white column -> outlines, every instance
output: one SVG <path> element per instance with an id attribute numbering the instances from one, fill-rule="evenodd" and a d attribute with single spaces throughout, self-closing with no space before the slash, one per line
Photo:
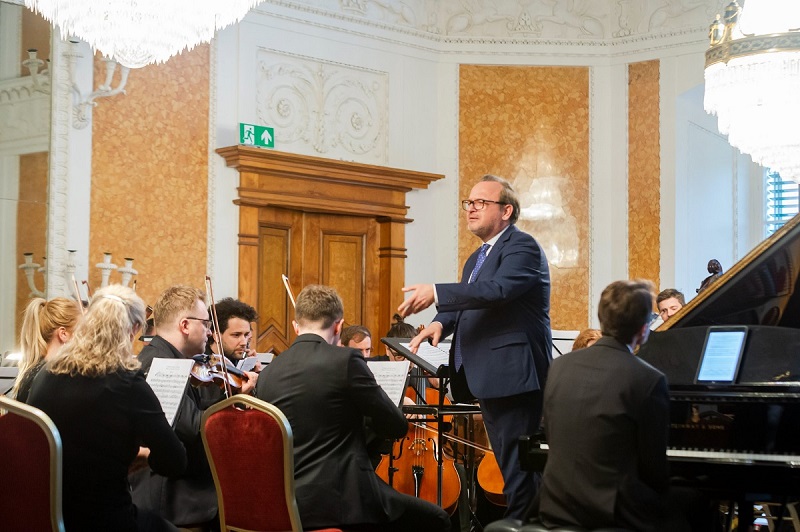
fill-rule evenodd
<path id="1" fill-rule="evenodd" d="M 597 308 L 601 292 L 611 281 L 628 278 L 628 228 L 627 175 L 628 139 L 627 64 L 591 67 L 590 74 L 590 197 L 589 323 L 598 327 Z"/>

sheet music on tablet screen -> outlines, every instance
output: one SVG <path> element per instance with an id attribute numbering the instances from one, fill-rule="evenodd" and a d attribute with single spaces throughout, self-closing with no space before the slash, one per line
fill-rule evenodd
<path id="1" fill-rule="evenodd" d="M 449 360 L 450 342 L 441 342 L 435 347 L 424 340 L 419 346 L 416 354 L 430 363 L 433 367 L 446 366 L 449 364 Z M 409 350 L 410 343 L 401 343 L 402 346 Z"/>

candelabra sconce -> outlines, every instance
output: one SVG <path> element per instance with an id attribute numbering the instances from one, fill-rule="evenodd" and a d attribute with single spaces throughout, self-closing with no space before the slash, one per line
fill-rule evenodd
<path id="1" fill-rule="evenodd" d="M 123 267 L 118 268 L 118 272 L 122 275 L 121 282 L 122 285 L 127 287 L 129 284 L 133 276 L 138 274 L 138 271 L 132 267 L 134 258 L 125 258 L 125 263 Z"/>
<path id="2" fill-rule="evenodd" d="M 111 263 L 112 256 L 111 253 L 105 252 L 104 255 L 103 262 L 96 264 L 96 267 L 101 270 L 101 288 L 108 286 L 111 272 L 118 269 L 118 265 Z"/>
<path id="3" fill-rule="evenodd" d="M 76 270 L 75 260 L 75 256 L 76 250 L 67 250 L 68 253 L 64 271 L 64 276 L 65 286 L 72 287 L 74 279 L 74 274 Z"/>
<path id="4" fill-rule="evenodd" d="M 45 297 L 45 293 L 37 288 L 35 284 L 35 280 L 34 276 L 37 271 L 42 271 L 43 266 L 33 262 L 33 253 L 24 253 L 24 262 L 17 267 L 24 271 L 30 292 L 29 297 Z"/>
<path id="5" fill-rule="evenodd" d="M 103 58 L 106 74 L 104 82 L 95 90 L 88 95 L 82 92 L 75 81 L 75 69 L 77 59 L 83 57 L 77 50 L 78 41 L 71 41 L 71 52 L 67 54 L 69 59 L 69 66 L 70 80 L 75 99 L 73 107 L 73 127 L 77 129 L 85 129 L 89 123 L 89 110 L 97 105 L 96 99 L 116 96 L 120 94 L 126 94 L 125 88 L 130 69 L 120 64 L 120 77 L 118 85 L 112 88 L 113 78 L 118 65 L 117 61 L 107 57 Z"/>
<path id="6" fill-rule="evenodd" d="M 51 72 L 49 59 L 45 61 L 37 57 L 38 49 L 27 49 L 28 58 L 22 62 L 22 66 L 28 69 L 34 85 L 34 91 L 41 92 L 47 94 L 51 94 Z"/>

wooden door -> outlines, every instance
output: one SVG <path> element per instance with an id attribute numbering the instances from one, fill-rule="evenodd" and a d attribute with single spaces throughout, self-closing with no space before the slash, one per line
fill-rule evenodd
<path id="1" fill-rule="evenodd" d="M 303 286 L 310 284 L 322 284 L 336 288 L 344 303 L 344 318 L 347 325 L 364 325 L 378 338 L 387 331 L 379 330 L 381 320 L 378 314 L 380 277 L 378 239 L 378 224 L 375 219 L 362 217 L 313 213 L 277 208 L 260 208 L 259 212 L 257 298 L 256 307 L 259 314 L 257 348 L 260 352 L 273 348 L 279 352 L 287 348 L 295 337 L 292 329 L 293 309 L 282 282 L 282 273 L 287 275 L 295 296 Z"/>
<path id="2" fill-rule="evenodd" d="M 277 352 L 285 350 L 294 338 L 292 323 L 294 311 L 282 284 L 281 274 L 287 274 L 295 294 L 306 284 L 319 283 L 335 287 L 344 301 L 345 323 L 365 325 L 377 339 L 388 330 L 394 310 L 403 300 L 405 245 L 405 224 L 409 223 L 404 195 L 411 190 L 427 188 L 430 183 L 445 176 L 440 175 L 274 151 L 239 145 L 217 149 L 228 165 L 239 170 L 240 181 L 236 203 L 239 207 L 239 298 L 255 306 L 259 312 L 257 349 L 262 352 L 272 348 Z"/>

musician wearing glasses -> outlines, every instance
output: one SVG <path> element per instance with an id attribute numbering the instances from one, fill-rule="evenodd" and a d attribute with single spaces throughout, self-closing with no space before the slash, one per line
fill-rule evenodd
<path id="1" fill-rule="evenodd" d="M 468 199 L 462 201 L 468 227 L 484 244 L 466 260 L 460 283 L 421 284 L 404 287 L 411 295 L 397 310 L 403 316 L 419 312 L 435 303 L 438 311 L 434 321 L 411 341 L 413 350 L 425 339 L 435 345 L 446 336 L 453 334 L 450 361 L 451 391 L 458 402 L 478 400 L 492 446 L 505 482 L 504 494 L 508 505 L 506 517 L 521 518 L 536 489 L 535 473 L 520 470 L 517 446 L 519 436 L 536 432 L 541 419 L 542 393 L 551 359 L 550 300 L 550 280 L 547 260 L 541 247 L 532 236 L 519 230 L 515 225 L 520 213 L 519 201 L 511 185 L 503 178 L 486 174 L 472 189 Z"/>
<path id="2" fill-rule="evenodd" d="M 132 473 L 129 478 L 133 491 L 133 500 L 137 506 L 157 513 L 175 525 L 188 528 L 214 522 L 217 514 L 217 498 L 213 479 L 206 457 L 200 434 L 200 423 L 204 409 L 225 397 L 219 389 L 211 387 L 198 388 L 187 386 L 173 426 L 176 433 L 187 449 L 188 465 L 185 475 L 175 478 L 166 478 L 146 468 Z M 211 331 L 211 323 L 203 292 L 193 287 L 178 285 L 165 289 L 154 305 L 154 321 L 157 334 L 138 356 L 143 372 L 147 373 L 154 358 L 181 359 L 204 353 Z M 254 389 L 255 381 L 245 381 L 241 393 L 249 393 Z"/>

